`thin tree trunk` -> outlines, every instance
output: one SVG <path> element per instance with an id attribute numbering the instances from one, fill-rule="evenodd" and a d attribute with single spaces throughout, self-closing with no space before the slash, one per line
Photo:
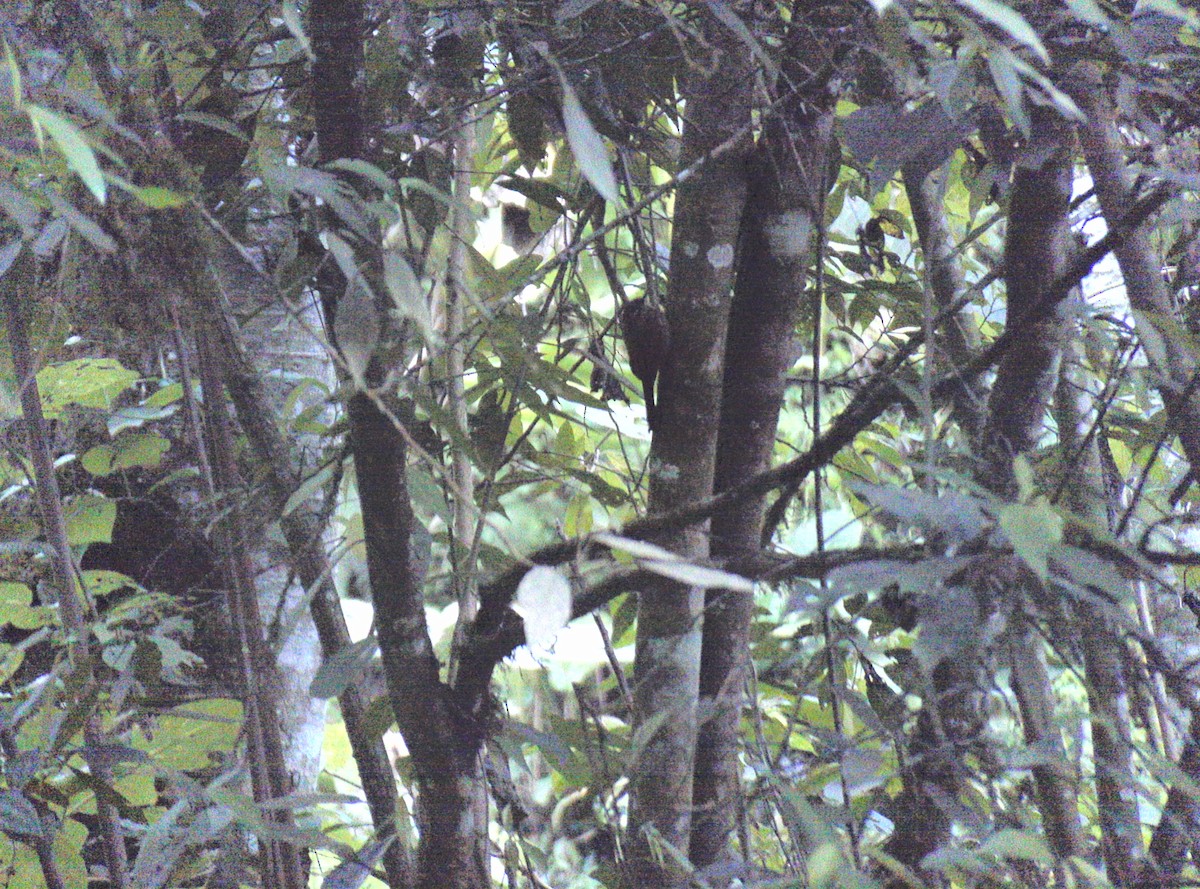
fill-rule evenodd
<path id="1" fill-rule="evenodd" d="M 744 44 L 708 12 L 702 14 L 703 28 L 717 58 L 694 68 L 685 90 L 685 116 L 681 164 L 685 167 L 723 147 L 725 152 L 679 186 L 676 196 L 671 253 L 671 274 L 665 306 L 672 342 L 661 379 L 650 460 L 650 509 L 655 512 L 708 498 L 713 490 L 723 366 L 735 250 L 746 187 L 740 151 L 730 152 L 726 143 L 741 141 L 750 122 L 752 76 Z M 674 887 L 687 885 L 686 869 L 672 864 L 672 855 L 688 856 L 701 650 L 701 620 L 704 597 L 698 589 L 663 580 L 642 592 L 639 603 L 635 670 L 634 707 L 636 770 L 630 785 L 630 861 L 633 884 L 638 887 Z M 692 526 L 663 534 L 656 541 L 686 558 L 703 561 L 709 556 L 708 537 L 703 526 Z"/>
<path id="2" fill-rule="evenodd" d="M 817 89 L 793 97 L 766 126 L 766 134 L 755 152 L 739 248 L 737 275 L 727 338 L 715 483 L 717 491 L 733 488 L 769 467 L 789 370 L 796 357 L 796 325 L 827 191 L 832 132 L 829 96 Z M 715 864 L 730 852 L 729 839 L 740 810 L 740 726 L 754 600 L 745 594 L 710 589 L 706 595 L 699 694 L 706 713 L 699 730 L 696 759 L 691 858 L 698 868 Z M 759 495 L 713 515 L 710 547 L 714 558 L 735 565 L 758 554 L 761 545 L 764 497 Z M 794 34 L 812 37 L 807 28 L 796 22 Z M 800 54 L 805 42 L 797 39 L 791 54 Z M 798 72 L 802 62 L 798 58 L 786 67 Z"/>
<path id="3" fill-rule="evenodd" d="M 955 305 L 966 291 L 964 276 L 944 210 L 944 197 L 949 168 L 948 162 L 929 171 L 927 164 L 913 162 L 903 168 L 903 178 L 923 258 L 926 285 L 933 296 L 933 304 L 939 312 Z M 933 347 L 933 371 L 940 376 L 956 377 L 959 370 L 966 368 L 979 345 L 978 328 L 964 310 L 947 322 L 935 336 Z M 950 395 L 956 417 L 970 436 L 978 435 L 983 414 L 983 396 L 977 380 L 963 377 Z"/>
<path id="4" fill-rule="evenodd" d="M 1161 266 L 1143 226 L 1138 228 L 1116 243 L 1114 250 L 1139 330 L 1146 329 L 1142 339 L 1147 357 L 1161 382 L 1157 385 L 1170 419 L 1172 431 L 1179 437 L 1186 456 L 1195 473 L 1200 462 L 1200 360 L 1193 345 L 1174 331 L 1174 308 L 1161 273 Z M 1128 213 L 1136 201 L 1132 173 L 1128 170 L 1117 127 L 1115 111 L 1096 65 L 1080 64 L 1066 83 L 1069 93 L 1086 115 L 1086 120 L 1079 128 L 1079 137 L 1104 217 L 1110 224 Z"/>
<path id="5" fill-rule="evenodd" d="M 988 405 L 987 425 L 983 432 L 987 465 L 982 480 L 1008 497 L 1013 494 L 1013 459 L 1033 448 L 1045 428 L 1045 414 L 1058 383 L 1063 346 L 1071 330 L 1061 312 L 1056 312 L 1028 330 L 1025 337 L 1002 360 Z M 1040 300 L 1048 285 L 1065 269 L 1071 248 L 1069 216 L 1073 166 L 1064 148 L 1035 170 L 1018 165 L 1013 181 L 1005 256 L 1005 271 L 1009 318 L 1018 316 Z M 1049 750 L 1057 762 L 1032 768 L 1037 798 L 1050 846 L 1062 860 L 1082 853 L 1084 848 L 1075 789 L 1063 742 L 1055 725 L 1053 696 L 1040 636 L 1029 627 L 1016 627 L 1010 644 L 1013 683 L 1021 713 L 1026 744 Z M 1052 142 L 1056 121 L 1042 113 L 1035 128 L 1035 138 Z"/>
<path id="6" fill-rule="evenodd" d="M 2 289 L 7 331 L 34 477 L 43 531 L 51 547 L 54 583 L 58 588 L 58 605 L 64 627 L 71 637 L 67 653 L 73 668 L 83 673 L 76 695 L 85 699 L 96 682 L 91 664 L 96 655 L 92 648 L 92 628 L 88 623 L 90 609 L 86 592 L 77 581 L 79 573 L 72 555 L 33 362 L 23 301 L 26 297 L 13 281 L 18 276 L 10 270 L 12 277 Z M 113 889 L 124 889 L 128 884 L 128 869 L 123 835 L 115 806 L 97 793 L 95 798 L 106 865 Z M 105 743 L 97 714 L 92 713 L 84 721 L 85 760 L 95 780 L 104 786 L 113 786 L 112 770 L 93 752 Z M 34 848 L 48 886 L 61 878 L 53 852 L 53 840 L 43 819 L 43 835 L 34 841 Z M 30 256 L 17 258 L 28 274 Z"/>
<path id="7" fill-rule="evenodd" d="M 407 483 L 407 440 L 400 427 L 403 408 L 359 392 L 350 399 L 348 407 L 350 438 L 363 519 L 368 568 L 384 670 L 393 711 L 412 758 L 418 793 L 417 817 L 420 834 L 417 862 L 417 886 L 421 889 L 482 889 L 490 883 L 485 864 L 476 853 L 486 838 L 487 825 L 470 816 L 483 777 L 479 755 L 484 714 L 466 713 L 454 705 L 452 691 L 443 683 L 426 622 L 422 592 L 410 565 L 410 537 L 414 521 Z M 322 162 L 363 157 L 363 120 L 361 82 L 364 62 L 362 41 L 367 29 L 362 0 L 315 0 L 310 7 L 310 22 L 315 58 L 312 77 L 318 143 Z M 328 329 L 334 329 L 338 297 L 346 282 L 334 264 L 326 264 L 318 278 Z M 369 385 L 380 385 L 383 370 L 373 360 L 366 374 Z"/>

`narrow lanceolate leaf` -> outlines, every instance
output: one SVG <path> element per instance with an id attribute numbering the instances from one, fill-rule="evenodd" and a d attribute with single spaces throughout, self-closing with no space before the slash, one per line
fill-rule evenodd
<path id="1" fill-rule="evenodd" d="M 592 539 L 613 549 L 626 553 L 635 558 L 665 561 L 678 560 L 678 556 L 665 548 L 643 541 L 606 532 L 597 534 Z"/>
<path id="2" fill-rule="evenodd" d="M 436 343 L 438 339 L 424 290 L 414 270 L 400 251 L 384 249 L 382 255 L 385 285 L 399 316 L 414 322 L 423 340 L 430 344 Z"/>
<path id="3" fill-rule="evenodd" d="M 285 26 L 300 45 L 310 61 L 315 60 L 315 56 L 308 38 L 303 27 L 303 21 L 296 4 L 293 0 L 286 0 L 282 5 L 282 16 Z"/>
<path id="4" fill-rule="evenodd" d="M 629 554 L 646 570 L 692 586 L 703 588 L 720 588 L 749 593 L 753 593 L 753 582 L 747 578 L 722 570 L 687 562 L 675 553 L 653 544 L 609 533 L 596 534 L 593 539 L 615 550 Z"/>
<path id="5" fill-rule="evenodd" d="M 524 621 L 527 645 L 534 647 L 551 643 L 558 632 L 570 621 L 572 608 L 570 583 L 563 575 L 553 568 L 545 566 L 533 566 L 520 581 L 511 607 Z"/>
<path id="6" fill-rule="evenodd" d="M 753 593 L 754 587 L 753 582 L 744 577 L 721 570 L 677 560 L 673 561 L 639 560 L 640 566 L 646 570 L 691 586 L 706 589 L 710 588 L 727 589 L 737 592 Z"/>
<path id="7" fill-rule="evenodd" d="M 98 201 L 104 204 L 106 197 L 106 184 L 95 154 L 82 133 L 70 120 L 54 112 L 36 105 L 27 105 L 26 110 L 32 122 L 38 127 L 48 133 L 64 156 L 70 168 L 75 172 Z"/>
<path id="8" fill-rule="evenodd" d="M 978 15 L 1004 30 L 1014 39 L 1035 51 L 1042 61 L 1049 61 L 1049 56 L 1038 34 L 1016 10 L 996 0 L 961 0 L 962 4 Z"/>
<path id="9" fill-rule="evenodd" d="M 567 139 L 580 170 L 600 195 L 610 202 L 619 203 L 619 198 L 616 180 L 603 139 L 588 118 L 573 87 L 563 77 L 562 81 L 563 97 L 563 114 Z"/>

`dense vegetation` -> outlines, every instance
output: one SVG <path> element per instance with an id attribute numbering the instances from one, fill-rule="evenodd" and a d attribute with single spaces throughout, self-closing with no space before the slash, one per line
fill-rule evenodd
<path id="1" fill-rule="evenodd" d="M 1172 0 L 962 0 L 430 2 L 21 0 L 3 5 L 0 77 L 0 443 L 0 884 L 16 887 L 589 886 L 1184 886 L 1200 882 L 1200 705 L 1196 503 L 1200 493 L 1200 182 L 1200 16 Z"/>

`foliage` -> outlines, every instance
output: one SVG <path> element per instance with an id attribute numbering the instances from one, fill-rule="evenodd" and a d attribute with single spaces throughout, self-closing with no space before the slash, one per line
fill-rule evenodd
<path id="1" fill-rule="evenodd" d="M 1115 701 L 1139 863 L 1151 874 L 1139 832 L 1161 833 L 1172 792 L 1194 824 L 1197 775 L 1180 759 L 1195 694 L 1195 479 L 1179 404 L 1195 402 L 1194 375 L 1197 259 L 1194 180 L 1197 15 L 1174 4 L 953 2 L 832 5 L 843 27 L 797 4 L 699 4 L 369 4 L 360 95 L 365 155 L 321 163 L 312 63 L 328 50 L 304 3 L 27 4 L 4 30 L 6 64 L 0 74 L 0 291 L 29 318 L 76 588 L 60 590 L 18 373 L 6 358 L 0 383 L 0 681 L 4 785 L 0 793 L 0 864 L 14 886 L 46 883 L 50 859 L 67 887 L 113 880 L 103 853 L 106 806 L 117 813 L 132 886 L 195 886 L 223 866 L 250 872 L 247 834 L 310 850 L 313 878 L 334 886 L 384 879 L 377 830 L 360 800 L 357 728 L 331 703 L 320 780 L 269 806 L 250 789 L 254 702 L 229 665 L 252 650 L 211 651 L 242 544 L 280 552 L 279 522 L 317 516 L 353 641 L 326 655 L 310 691 L 324 700 L 363 690 L 367 740 L 384 742 L 399 777 L 398 845 L 417 848 L 424 762 L 397 706 L 383 627 L 401 617 L 371 612 L 369 489 L 355 404 L 379 410 L 399 434 L 412 521 L 399 574 L 412 579 L 442 688 L 459 691 L 477 652 L 503 659 L 468 724 L 486 755 L 491 876 L 507 885 L 618 886 L 631 836 L 644 836 L 665 870 L 690 871 L 686 853 L 630 823 L 629 780 L 670 714 L 635 720 L 636 594 L 676 584 L 754 600 L 738 774 L 740 865 L 705 869 L 700 878 L 811 886 L 1135 885 L 1111 855 L 1098 725 Z M 810 198 L 819 236 L 801 299 L 773 454 L 753 496 L 771 495 L 761 549 L 743 562 L 685 558 L 655 543 L 653 533 L 710 519 L 723 503 L 699 503 L 696 515 L 644 519 L 654 480 L 681 470 L 658 461 L 613 319 L 630 298 L 665 299 L 688 247 L 671 245 L 677 187 L 723 155 L 685 158 L 688 79 L 719 64 L 712 27 L 751 60 L 758 94 L 749 142 L 764 146 L 788 103 L 821 79 L 838 135 L 827 192 Z M 1112 262 L 1069 278 L 1069 250 L 1038 293 L 1082 285 L 1082 296 L 1023 313 L 1006 301 L 1026 258 L 1013 253 L 1016 178 L 1061 149 L 1081 161 L 1066 134 L 1089 120 L 1071 86 L 1072 65 L 1103 65 L 1140 198 L 1166 187 L 1147 227 L 1151 265 L 1170 280 L 1171 314 L 1137 312 Z M 1033 447 L 989 452 L 987 372 L 1026 328 L 1052 314 L 1071 332 L 1053 346 L 1057 390 L 1038 407 Z M 213 329 L 198 281 L 210 281 L 275 396 L 268 425 L 295 445 L 273 467 L 292 487 L 274 492 L 227 353 L 216 390 L 195 371 Z M 112 561 L 133 521 L 130 502 L 155 503 L 148 534 L 194 534 L 216 565 L 203 573 L 181 550 L 136 578 Z M 337 387 L 276 361 L 254 317 L 268 305 L 308 328 L 307 350 L 338 371 Z M 1133 241 L 1078 164 L 1068 227 L 1086 240 Z M 1069 787 L 1083 847 L 1065 853 L 1048 814 L 1046 774 Z M 233 480 L 214 482 L 213 408 L 237 405 Z M 914 178 L 943 170 L 935 211 L 949 239 L 936 256 Z M 1040 663 L 1052 706 L 1036 736 L 1021 660 Z M 898 842 L 923 816 L 953 824 L 912 861 Z M 1126 685 L 1104 688 L 1089 638 L 1108 640 Z M 802 21 L 830 45 L 798 61 L 788 47 Z M 65 596 L 86 603 L 83 634 L 64 621 Z M 951 301 L 941 300 L 938 264 L 958 270 Z M 1195 879 L 1192 864 L 1156 863 L 1173 880 Z M 265 615 L 272 638 L 299 615 Z M 230 545 L 220 535 L 234 519 L 250 530 Z M 730 339 L 724 362 L 753 350 Z M 1080 475 L 1094 450 L 1097 478 Z"/>

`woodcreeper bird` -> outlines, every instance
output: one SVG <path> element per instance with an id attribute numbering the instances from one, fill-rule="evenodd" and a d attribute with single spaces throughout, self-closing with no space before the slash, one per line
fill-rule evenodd
<path id="1" fill-rule="evenodd" d="M 641 297 L 630 301 L 620 308 L 617 318 L 625 344 L 632 373 L 641 381 L 647 413 L 647 423 L 653 431 L 657 420 L 657 405 L 655 399 L 655 381 L 665 364 L 670 347 L 670 336 L 665 314 L 659 307 Z"/>

